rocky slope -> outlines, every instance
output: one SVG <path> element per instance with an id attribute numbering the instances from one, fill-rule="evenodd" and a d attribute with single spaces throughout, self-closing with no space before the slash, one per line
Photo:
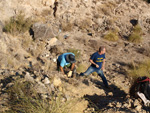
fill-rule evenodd
<path id="1" fill-rule="evenodd" d="M 89 112 L 89 113 L 98 111 L 109 112 L 148 112 L 149 108 L 145 107 L 140 100 L 134 99 L 129 97 L 130 80 L 127 74 L 127 71 L 130 63 L 134 62 L 135 64 L 143 61 L 150 57 L 144 52 L 147 52 L 145 48 L 149 48 L 150 44 L 149 34 L 150 32 L 150 25 L 149 4 L 141 0 L 106 0 L 108 1 L 100 0 L 61 0 L 57 1 L 51 0 L 40 0 L 36 1 L 20 0 L 0 0 L 0 14 L 1 16 L 0 23 L 0 80 L 1 84 L 0 89 L 0 107 L 2 112 L 8 109 L 8 104 L 9 96 L 6 90 L 13 85 L 13 81 L 18 80 L 29 81 L 33 83 L 38 93 L 42 95 L 42 98 L 51 98 L 50 96 L 51 92 L 59 92 L 63 93 L 65 99 L 69 100 L 71 98 L 85 98 L 82 101 L 77 103 L 72 111 L 76 113 Z M 85 68 L 81 71 L 85 71 L 90 64 L 88 60 L 91 54 L 96 51 L 100 45 L 106 45 L 106 66 L 105 75 L 109 83 L 113 90 L 107 89 L 104 88 L 100 77 L 93 74 L 86 78 L 86 77 L 67 78 L 56 71 L 56 58 L 62 53 L 73 50 L 77 50 L 77 68 L 84 63 Z M 32 31 L 13 36 L 10 34 L 3 31 L 6 21 L 10 19 L 10 17 L 18 15 L 21 11 L 25 14 L 26 18 L 30 17 L 35 21 L 30 30 Z M 131 43 L 127 41 L 127 37 L 131 34 L 135 22 L 138 22 L 142 29 L 143 33 L 143 41 L 138 44 Z M 110 30 L 117 30 L 119 36 L 119 40 L 115 42 L 107 41 L 103 37 Z"/>

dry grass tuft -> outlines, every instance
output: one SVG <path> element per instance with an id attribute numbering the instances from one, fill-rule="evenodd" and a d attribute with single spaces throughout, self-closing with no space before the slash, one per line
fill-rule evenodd
<path id="1" fill-rule="evenodd" d="M 133 31 L 130 36 L 129 35 L 128 41 L 135 43 L 139 43 L 142 42 L 142 36 L 143 32 L 141 27 L 139 26 L 141 25 L 136 25 L 133 29 Z"/>
<path id="2" fill-rule="evenodd" d="M 26 19 L 24 14 L 23 13 L 19 13 L 16 17 L 11 17 L 9 21 L 7 21 L 4 27 L 4 32 L 10 33 L 10 34 L 14 35 L 18 34 L 23 33 L 29 30 L 32 24 L 33 23 L 31 19 L 29 18 Z"/>
<path id="3" fill-rule="evenodd" d="M 51 94 L 51 99 L 42 99 L 40 95 L 35 91 L 37 90 L 33 88 L 34 84 L 30 82 L 21 82 L 21 80 L 16 80 L 18 81 L 14 81 L 14 85 L 7 90 L 7 92 L 9 96 L 9 107 L 10 109 L 5 113 L 19 113 L 17 112 L 26 113 L 70 113 L 73 109 L 73 108 L 77 103 L 78 102 L 82 100 L 80 99 L 72 99 L 65 101 L 63 101 L 63 97 L 64 98 L 62 94 Z"/>
<path id="4" fill-rule="evenodd" d="M 61 25 L 63 31 L 65 32 L 68 31 L 72 31 L 74 25 L 72 24 L 74 23 L 62 23 L 62 27 Z"/>
<path id="5" fill-rule="evenodd" d="M 105 39 L 109 41 L 117 41 L 119 39 L 118 34 L 118 33 L 119 32 L 115 31 L 110 30 L 104 37 L 104 39 Z"/>
<path id="6" fill-rule="evenodd" d="M 97 7 L 99 8 L 97 10 L 100 14 L 101 12 L 105 15 L 111 15 L 112 12 L 111 12 L 114 8 L 115 6 L 116 8 L 116 3 L 115 3 L 111 1 L 108 2 L 103 4 Z"/>
<path id="7" fill-rule="evenodd" d="M 130 70 L 128 71 L 129 75 L 129 77 L 133 80 L 130 82 L 134 82 L 138 77 L 142 76 L 146 76 L 150 77 L 150 60 L 148 60 L 140 64 L 136 65 L 133 63 L 130 64 Z"/>
<path id="8" fill-rule="evenodd" d="M 92 25 L 92 20 L 88 18 L 84 20 L 82 20 L 79 24 L 79 28 L 82 30 L 90 30 L 90 26 Z"/>

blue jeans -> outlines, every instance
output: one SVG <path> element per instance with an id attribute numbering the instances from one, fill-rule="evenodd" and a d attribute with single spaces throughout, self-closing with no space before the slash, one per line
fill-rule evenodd
<path id="1" fill-rule="evenodd" d="M 95 69 L 97 68 L 95 67 L 90 66 L 85 72 L 80 74 L 82 76 L 86 75 L 87 76 L 94 72 L 98 72 L 97 73 L 102 79 L 105 86 L 107 87 L 108 85 L 107 81 L 104 75 L 102 70 Z"/>

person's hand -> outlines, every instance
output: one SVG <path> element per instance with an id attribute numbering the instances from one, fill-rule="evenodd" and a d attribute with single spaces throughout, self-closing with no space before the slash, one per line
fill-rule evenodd
<path id="1" fill-rule="evenodd" d="M 96 68 L 99 68 L 99 66 L 100 65 L 96 64 Z"/>
<path id="2" fill-rule="evenodd" d="M 69 77 L 73 76 L 72 75 L 72 71 L 69 71 L 68 76 Z"/>

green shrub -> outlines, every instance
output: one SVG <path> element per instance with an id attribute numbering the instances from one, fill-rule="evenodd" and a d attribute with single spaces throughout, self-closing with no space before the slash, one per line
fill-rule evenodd
<path id="1" fill-rule="evenodd" d="M 75 58 L 78 59 L 79 59 L 81 54 L 81 50 L 77 49 L 70 48 L 70 50 L 69 48 L 67 52 L 70 52 L 75 54 Z"/>
<path id="2" fill-rule="evenodd" d="M 129 35 L 128 41 L 135 43 L 140 43 L 142 40 L 142 32 L 143 34 L 142 29 L 140 26 L 141 25 L 136 25 L 133 29 L 133 31 L 130 36 Z"/>
<path id="3" fill-rule="evenodd" d="M 6 23 L 4 27 L 4 32 L 7 32 L 12 34 L 13 35 L 23 33 L 29 30 L 32 24 L 32 20 L 29 18 L 25 19 L 25 15 L 24 15 L 21 13 L 19 14 L 15 17 L 11 17 L 9 21 L 7 22 Z"/>
<path id="4" fill-rule="evenodd" d="M 7 92 L 9 95 L 9 104 L 10 108 L 6 113 L 40 113 L 70 113 L 76 103 L 81 100 L 75 99 L 71 99 L 67 101 L 62 101 L 63 97 L 63 95 L 61 94 L 51 94 L 51 98 L 50 100 L 46 99 L 41 99 L 40 95 L 35 91 L 37 90 L 33 88 L 33 83 L 27 82 L 20 82 L 20 80 L 16 81 L 18 82 L 14 82 L 14 85 L 7 90 Z"/>
<path id="5" fill-rule="evenodd" d="M 105 39 L 109 41 L 117 41 L 119 39 L 118 35 L 116 31 L 110 31 L 104 36 L 104 40 Z"/>

